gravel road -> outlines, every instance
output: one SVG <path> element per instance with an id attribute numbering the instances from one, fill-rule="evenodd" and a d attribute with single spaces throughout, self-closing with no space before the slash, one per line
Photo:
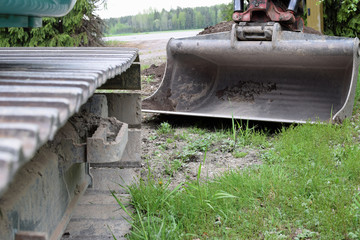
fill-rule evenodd
<path id="1" fill-rule="evenodd" d="M 104 40 L 107 41 L 120 41 L 119 46 L 124 47 L 134 47 L 139 49 L 140 59 L 141 64 L 145 66 L 149 66 L 153 64 L 159 65 L 166 62 L 166 45 L 170 38 L 179 38 L 195 36 L 201 31 L 198 30 L 190 30 L 186 31 L 171 32 L 173 31 L 165 32 L 153 33 L 132 35 L 126 36 L 121 36 L 105 37 Z"/>
<path id="2" fill-rule="evenodd" d="M 171 38 L 176 38 L 189 37 L 197 35 L 200 31 L 198 30 L 189 30 L 187 31 L 181 31 L 173 32 L 175 31 L 163 32 L 159 32 L 139 34 L 134 35 L 120 36 L 105 37 L 104 40 L 107 41 L 113 40 L 120 41 L 133 41 L 137 42 L 142 41 L 163 40 L 168 40 Z"/>

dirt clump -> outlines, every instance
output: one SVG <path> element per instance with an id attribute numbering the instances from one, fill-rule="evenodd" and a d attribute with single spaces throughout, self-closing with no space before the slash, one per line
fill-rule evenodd
<path id="1" fill-rule="evenodd" d="M 159 65 L 152 64 L 149 68 L 142 70 L 141 74 L 142 76 L 142 95 L 145 97 L 152 95 L 159 87 L 161 83 L 163 76 L 165 72 L 166 63 L 163 63 Z"/>
<path id="2" fill-rule="evenodd" d="M 232 27 L 232 25 L 236 22 L 232 21 L 224 21 L 212 26 L 206 27 L 205 29 L 198 34 L 199 35 L 209 34 L 214 33 L 230 31 Z"/>
<path id="3" fill-rule="evenodd" d="M 228 87 L 222 90 L 217 91 L 216 94 L 217 97 L 222 100 L 227 101 L 227 100 L 240 102 L 241 101 L 251 102 L 254 101 L 256 96 L 276 90 L 276 84 L 274 83 L 269 83 L 247 82 L 239 82 L 236 86 Z"/>
<path id="4" fill-rule="evenodd" d="M 103 118 L 86 112 L 80 112 L 71 117 L 69 120 L 70 123 L 76 130 L 80 138 L 80 143 L 84 143 L 89 138 L 93 136 L 97 129 L 101 126 L 107 127 L 110 130 L 107 133 L 107 141 L 112 142 L 110 141 L 115 141 L 117 135 L 123 123 L 119 121 L 114 117 L 107 118 Z"/>
<path id="5" fill-rule="evenodd" d="M 145 69 L 141 72 L 142 75 L 149 76 L 153 76 L 158 79 L 162 79 L 163 76 L 165 71 L 166 63 L 163 63 L 159 65 L 152 64 L 149 68 Z"/>
<path id="6" fill-rule="evenodd" d="M 322 33 L 310 27 L 304 26 L 303 32 L 306 33 L 310 34 L 323 35 Z"/>

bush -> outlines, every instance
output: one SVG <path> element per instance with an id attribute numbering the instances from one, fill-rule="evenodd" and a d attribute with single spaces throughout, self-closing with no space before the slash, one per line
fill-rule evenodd
<path id="1" fill-rule="evenodd" d="M 70 46 L 103 46 L 102 37 L 102 29 L 104 25 L 102 20 L 97 16 L 94 13 L 98 5 L 104 0 L 77 0 L 77 1 L 72 11 L 65 16 L 60 18 L 43 18 L 43 27 L 37 28 L 0 28 L 0 47 L 11 47 L 28 46 L 32 47 L 41 46 L 57 47 Z"/>
<path id="2" fill-rule="evenodd" d="M 357 37 L 360 29 L 360 0 L 320 0 L 324 5 L 324 33 L 327 35 L 343 36 L 350 37 Z"/>

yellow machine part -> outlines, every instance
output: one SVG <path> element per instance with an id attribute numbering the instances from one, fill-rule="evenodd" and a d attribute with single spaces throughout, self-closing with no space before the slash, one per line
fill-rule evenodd
<path id="1" fill-rule="evenodd" d="M 307 0 L 306 4 L 307 14 L 307 26 L 312 28 L 322 33 L 324 33 L 323 11 L 323 4 L 318 1 L 320 0 Z"/>

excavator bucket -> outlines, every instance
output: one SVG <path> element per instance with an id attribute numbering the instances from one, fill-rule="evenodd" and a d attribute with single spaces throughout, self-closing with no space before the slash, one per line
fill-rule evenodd
<path id="1" fill-rule="evenodd" d="M 167 62 L 166 71 L 159 89 L 151 96 L 143 101 L 143 112 L 225 118 L 229 118 L 279 122 L 295 122 L 299 123 L 319 121 L 340 121 L 352 115 L 358 73 L 359 57 L 359 39 L 355 39 L 309 34 L 300 32 L 282 31 L 280 25 L 276 23 L 273 27 L 269 41 L 263 40 L 239 40 L 239 33 L 235 24 L 230 32 L 218 33 L 178 39 L 171 39 L 167 46 Z"/>

